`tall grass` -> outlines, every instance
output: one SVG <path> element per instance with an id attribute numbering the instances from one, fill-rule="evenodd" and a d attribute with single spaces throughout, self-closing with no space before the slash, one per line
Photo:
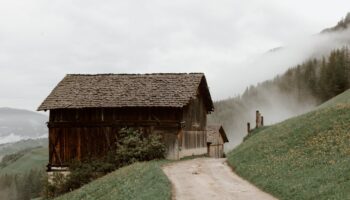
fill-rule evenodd
<path id="1" fill-rule="evenodd" d="M 320 200 L 325 199 L 350 199 L 350 95 L 349 91 L 327 103 L 314 111 L 298 117 L 290 119 L 261 131 L 254 135 L 228 154 L 228 162 L 238 174 L 255 184 L 259 187 L 281 199 L 316 199 Z"/>
<path id="2" fill-rule="evenodd" d="M 161 169 L 161 165 L 166 161 L 151 161 L 149 162 L 136 163 L 126 167 L 121 168 L 107 175 L 88 184 L 77 190 L 57 198 L 55 200 L 106 200 L 171 200 L 171 184 Z"/>

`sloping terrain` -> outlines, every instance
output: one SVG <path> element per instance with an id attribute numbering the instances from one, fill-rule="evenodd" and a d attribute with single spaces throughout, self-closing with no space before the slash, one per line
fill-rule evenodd
<path id="1" fill-rule="evenodd" d="M 342 31 L 349 27 L 350 23 L 350 13 L 348 13 L 345 18 L 338 22 L 339 23 L 335 26 L 330 28 L 325 29 L 320 33 L 330 33 L 338 31 Z"/>
<path id="2" fill-rule="evenodd" d="M 350 90 L 347 91 L 327 101 L 318 107 L 319 109 L 323 108 L 330 107 L 338 105 L 338 106 L 341 105 L 350 105 Z"/>
<path id="3" fill-rule="evenodd" d="M 31 170 L 45 170 L 45 166 L 48 162 L 48 151 L 47 147 L 38 147 L 36 148 L 29 148 L 28 151 L 24 151 L 22 155 L 17 159 L 7 165 L 3 168 L 0 168 L 0 175 L 9 174 L 16 174 L 28 172 Z"/>
<path id="4" fill-rule="evenodd" d="M 249 138 L 235 149 L 228 154 L 228 162 L 238 174 L 256 185 L 266 191 L 281 199 L 350 199 L 350 92 L 349 90 L 320 106 L 313 111 L 308 113 L 285 121 L 258 132 Z"/>
<path id="5" fill-rule="evenodd" d="M 270 124 L 280 122 L 289 118 L 308 112 L 321 103 L 345 91 L 350 86 L 350 60 L 349 48 L 350 44 L 350 12 L 344 18 L 331 28 L 326 29 L 320 33 L 300 40 L 296 40 L 291 44 L 286 44 L 282 47 L 276 48 L 262 55 L 258 58 L 249 58 L 249 66 L 255 69 L 255 74 L 260 74 L 259 70 L 273 72 L 276 76 L 272 79 L 261 82 L 254 86 L 247 87 L 244 93 L 235 97 L 222 100 L 215 102 L 215 110 L 212 114 L 208 116 L 208 124 L 222 124 L 231 142 L 227 144 L 228 149 L 239 145 L 246 133 L 246 122 L 255 122 L 254 114 L 256 110 L 260 110 L 262 114 L 266 116 L 265 120 L 265 124 Z M 229 75 L 225 78 L 230 78 Z"/>
<path id="6" fill-rule="evenodd" d="M 33 138 L 37 138 L 42 137 L 47 135 L 47 130 L 46 123 L 48 120 L 48 116 L 36 112 L 25 110 L 10 108 L 0 108 L 0 144 L 18 141 L 24 139 Z"/>
<path id="7" fill-rule="evenodd" d="M 6 155 L 15 153 L 22 150 L 30 148 L 39 147 L 39 146 L 46 147 L 48 146 L 48 139 L 46 138 L 42 138 L 40 139 L 33 139 L 21 140 L 17 142 L 12 143 L 0 144 L 0 160 L 1 162 L 1 158 Z"/>
<path id="8" fill-rule="evenodd" d="M 57 198 L 55 200 L 99 200 L 97 199 L 106 200 L 171 200 L 171 184 L 163 172 L 160 167 L 165 162 L 161 161 L 152 161 L 150 162 L 136 163 L 132 165 L 122 168 L 90 183 L 77 190 Z"/>

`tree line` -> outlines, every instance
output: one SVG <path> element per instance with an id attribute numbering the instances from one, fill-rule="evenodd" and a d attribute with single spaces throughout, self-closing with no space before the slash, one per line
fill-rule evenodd
<path id="1" fill-rule="evenodd" d="M 332 98 L 350 88 L 350 54 L 349 47 L 345 47 L 331 51 L 327 56 L 311 59 L 301 64 L 288 69 L 284 74 L 279 75 L 272 79 L 258 84 L 254 86 L 247 87 L 243 94 L 229 99 L 215 102 L 215 112 L 209 117 L 210 123 L 223 123 L 226 129 L 235 133 L 234 137 L 239 134 L 239 138 L 234 138 L 239 143 L 246 133 L 246 122 L 251 121 L 255 111 L 261 109 L 266 111 L 270 111 L 277 108 L 266 118 L 268 119 L 285 111 L 288 111 L 284 118 L 291 117 L 291 111 L 298 109 L 314 107 Z M 301 113 L 306 111 L 301 110 Z M 305 106 L 307 103 L 309 107 Z"/>
<path id="2" fill-rule="evenodd" d="M 317 99 L 318 103 L 321 103 L 341 93 L 350 88 L 350 53 L 348 47 L 342 47 L 344 48 L 332 51 L 328 57 L 323 57 L 320 59 L 313 59 L 288 70 L 284 75 L 276 77 L 271 83 L 277 85 L 281 91 L 292 93 L 295 93 L 301 101 L 305 95 L 311 95 Z"/>
<path id="3" fill-rule="evenodd" d="M 288 69 L 283 75 L 277 75 L 274 79 L 263 82 L 255 86 L 247 87 L 244 93 L 240 96 L 230 99 L 233 101 L 249 101 L 249 99 L 261 99 L 258 91 L 262 90 L 264 91 L 268 91 L 272 88 L 276 89 L 281 93 L 286 93 L 291 94 L 296 97 L 301 102 L 311 97 L 316 99 L 318 104 L 322 103 L 334 97 L 350 88 L 350 54 L 349 47 L 346 46 L 340 49 L 333 50 L 328 56 L 324 56 L 321 58 L 317 58 L 311 59 L 305 62 L 304 63 Z"/>

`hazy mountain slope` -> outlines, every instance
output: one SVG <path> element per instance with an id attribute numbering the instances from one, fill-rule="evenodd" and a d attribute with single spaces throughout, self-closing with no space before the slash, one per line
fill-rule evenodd
<path id="1" fill-rule="evenodd" d="M 12 143 L 0 144 L 0 162 L 2 158 L 2 157 L 9 154 L 12 154 L 25 149 L 32 148 L 40 146 L 44 147 L 48 147 L 48 140 L 47 138 L 44 138 L 40 139 L 29 139 L 23 140 L 16 142 Z"/>
<path id="2" fill-rule="evenodd" d="M 253 86 L 249 86 L 243 94 L 232 98 L 215 102 L 215 110 L 209 117 L 209 123 L 219 123 L 223 124 L 230 141 L 226 149 L 231 149 L 242 141 L 243 137 L 247 134 L 246 127 L 247 122 L 250 122 L 253 128 L 255 123 L 255 111 L 259 109 L 264 116 L 265 124 L 272 124 L 309 111 L 321 103 L 338 94 L 350 85 L 340 85 L 333 80 L 338 80 L 347 74 L 346 78 L 350 77 L 348 72 L 340 72 L 342 70 L 350 67 L 348 48 L 340 53 L 334 50 L 350 46 L 350 26 L 343 29 L 337 28 L 326 33 L 318 34 L 304 41 L 299 41 L 294 44 L 273 50 L 265 54 L 259 59 L 251 59 L 252 65 L 257 69 L 255 76 L 257 77 L 266 72 L 279 74 L 273 78 Z M 346 18 L 337 24 L 349 23 L 350 15 L 349 13 Z M 331 75 L 333 68 L 344 68 Z M 321 74 L 330 75 L 324 80 L 320 80 Z M 342 57 L 342 52 L 347 52 L 348 56 Z M 329 92 L 324 92 L 326 87 L 330 87 Z M 322 60 L 324 56 L 327 60 Z M 322 71 L 323 68 L 328 70 Z"/>
<path id="3" fill-rule="evenodd" d="M 252 136 L 228 154 L 228 161 L 233 167 L 237 173 L 259 187 L 281 199 L 350 199 L 350 142 L 350 89 L 342 94 L 322 105 L 313 111 L 303 115 L 285 121 L 267 128 L 259 132 Z"/>
<path id="4" fill-rule="evenodd" d="M 42 137 L 43 135 L 47 135 L 47 128 L 45 123 L 48 121 L 48 116 L 34 112 L 30 111 L 10 108 L 0 108 L 0 144 L 21 140 L 21 139 Z"/>
<path id="5" fill-rule="evenodd" d="M 38 147 L 36 148 L 32 148 L 27 150 L 29 151 L 23 151 L 24 155 L 19 158 L 13 162 L 3 168 L 0 168 L 0 175 L 9 174 L 16 174 L 28 172 L 31 170 L 45 170 L 45 166 L 48 162 L 48 148 L 46 147 Z"/>
<path id="6" fill-rule="evenodd" d="M 335 26 L 330 28 L 325 29 L 320 33 L 329 33 L 342 31 L 347 29 L 350 25 L 350 13 L 348 13 L 345 18 L 338 22 L 339 23 Z"/>

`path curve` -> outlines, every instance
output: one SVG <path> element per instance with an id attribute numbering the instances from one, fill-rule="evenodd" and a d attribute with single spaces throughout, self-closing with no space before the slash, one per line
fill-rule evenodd
<path id="1" fill-rule="evenodd" d="M 275 198 L 268 194 L 260 190 L 234 173 L 227 164 L 225 159 L 203 158 L 196 158 L 198 159 L 176 162 L 164 166 L 163 170 L 173 184 L 173 199 L 180 200 L 275 200 Z"/>

